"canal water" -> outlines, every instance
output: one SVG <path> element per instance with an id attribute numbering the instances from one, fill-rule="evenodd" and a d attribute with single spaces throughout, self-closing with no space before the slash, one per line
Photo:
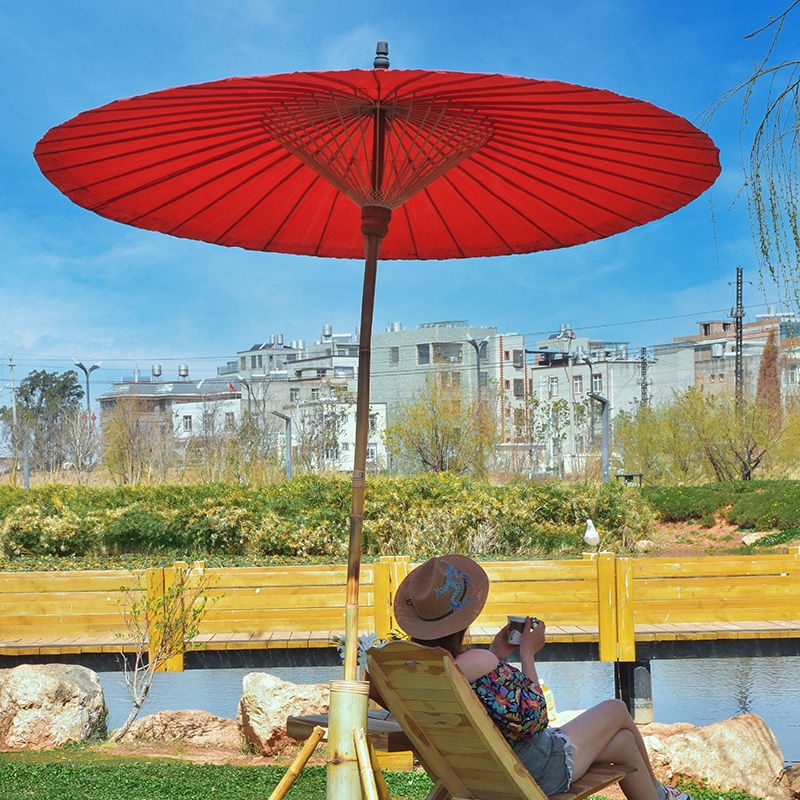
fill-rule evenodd
<path id="1" fill-rule="evenodd" d="M 777 738 L 786 762 L 800 764 L 800 657 L 681 659 L 651 662 L 654 716 L 656 722 L 669 723 L 684 721 L 696 725 L 704 725 L 742 713 L 753 713 L 762 716 Z M 150 714 L 163 710 L 200 709 L 235 720 L 242 691 L 242 680 L 249 672 L 262 671 L 296 683 L 325 683 L 342 677 L 342 667 L 288 667 L 284 668 L 203 669 L 157 675 L 149 697 L 141 713 Z M 614 695 L 613 664 L 594 662 L 546 662 L 539 665 L 539 677 L 552 690 L 558 710 L 583 709 Z M 100 677 L 109 711 L 109 730 L 121 725 L 130 709 L 130 702 L 121 672 L 104 672 Z"/>

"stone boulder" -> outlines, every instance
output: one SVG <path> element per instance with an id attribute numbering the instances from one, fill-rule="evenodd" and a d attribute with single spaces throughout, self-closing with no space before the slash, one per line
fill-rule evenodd
<path id="1" fill-rule="evenodd" d="M 288 737 L 285 730 L 287 717 L 298 715 L 327 714 L 329 704 L 329 688 L 327 684 L 294 684 L 267 673 L 248 673 L 243 680 L 243 694 L 238 707 L 237 722 L 243 737 L 256 753 L 267 756 L 282 752 L 297 743 Z"/>
<path id="2" fill-rule="evenodd" d="M 793 795 L 788 777 L 784 771 L 784 759 L 777 740 L 762 718 L 753 714 L 744 714 L 699 728 L 684 722 L 670 725 L 655 723 L 640 727 L 656 775 L 663 783 L 674 785 L 680 778 L 686 778 L 697 784 L 707 783 L 716 789 L 741 791 L 766 800 L 789 800 Z"/>
<path id="3" fill-rule="evenodd" d="M 107 708 L 99 679 L 96 673 L 80 665 L 46 664 L 42 665 L 21 665 L 11 669 L 0 669 L 0 750 L 49 749 L 72 743 L 78 743 L 106 733 Z"/>
<path id="4" fill-rule="evenodd" d="M 800 798 L 800 764 L 795 764 L 786 769 L 786 774 L 792 793 L 795 798 Z"/>
<path id="5" fill-rule="evenodd" d="M 223 718 L 202 710 L 166 710 L 155 714 L 144 716 L 134 721 L 123 740 L 128 741 L 172 742 L 179 741 L 184 745 L 201 747 L 210 746 L 226 749 L 242 750 L 243 742 L 237 725 L 234 720 Z"/>

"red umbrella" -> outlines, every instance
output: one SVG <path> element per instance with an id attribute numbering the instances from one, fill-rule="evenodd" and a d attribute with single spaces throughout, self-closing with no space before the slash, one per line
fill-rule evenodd
<path id="1" fill-rule="evenodd" d="M 356 441 L 347 592 L 345 679 L 355 679 L 358 600 L 369 390 L 369 367 L 373 301 L 378 254 L 387 259 L 439 259 L 524 253 L 570 246 L 602 238 L 664 216 L 688 203 L 712 184 L 719 173 L 717 150 L 710 139 L 684 119 L 645 102 L 601 90 L 558 82 L 497 75 L 418 70 L 388 70 L 387 47 L 380 42 L 373 71 L 307 72 L 230 79 L 170 89 L 115 102 L 81 114 L 49 131 L 36 146 L 35 157 L 45 176 L 76 203 L 110 219 L 176 236 L 249 249 L 346 258 L 366 257 L 361 319 Z"/>

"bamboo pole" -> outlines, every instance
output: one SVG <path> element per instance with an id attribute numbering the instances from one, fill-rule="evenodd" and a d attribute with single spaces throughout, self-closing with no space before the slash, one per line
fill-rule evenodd
<path id="1" fill-rule="evenodd" d="M 269 800 L 281 800 L 291 787 L 310 757 L 313 751 L 326 732 L 325 728 L 319 726 L 315 726 L 302 748 L 276 787 L 270 795 Z"/>
<path id="2" fill-rule="evenodd" d="M 328 741 L 327 797 L 331 800 L 358 800 L 362 797 L 361 782 L 354 733 L 358 728 L 366 728 L 369 686 L 367 681 L 344 681 L 330 681 L 330 695 Z"/>
<path id="3" fill-rule="evenodd" d="M 375 776 L 369 750 L 367 736 L 364 728 L 358 728 L 354 733 L 354 740 L 358 763 L 360 772 L 361 784 L 365 800 L 379 800 Z"/>
<path id="4" fill-rule="evenodd" d="M 367 737 L 367 743 L 377 790 L 380 800 L 391 800 L 389 790 L 380 767 L 376 753 L 371 740 Z"/>

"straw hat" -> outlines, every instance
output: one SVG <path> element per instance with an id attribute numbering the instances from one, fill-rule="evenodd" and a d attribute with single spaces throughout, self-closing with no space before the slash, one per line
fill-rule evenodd
<path id="1" fill-rule="evenodd" d="M 409 573 L 399 586 L 394 601 L 394 615 L 399 626 L 412 637 L 423 640 L 437 639 L 467 628 L 479 615 L 486 601 L 489 583 L 487 575 L 480 565 L 465 556 L 452 554 L 432 558 Z"/>

